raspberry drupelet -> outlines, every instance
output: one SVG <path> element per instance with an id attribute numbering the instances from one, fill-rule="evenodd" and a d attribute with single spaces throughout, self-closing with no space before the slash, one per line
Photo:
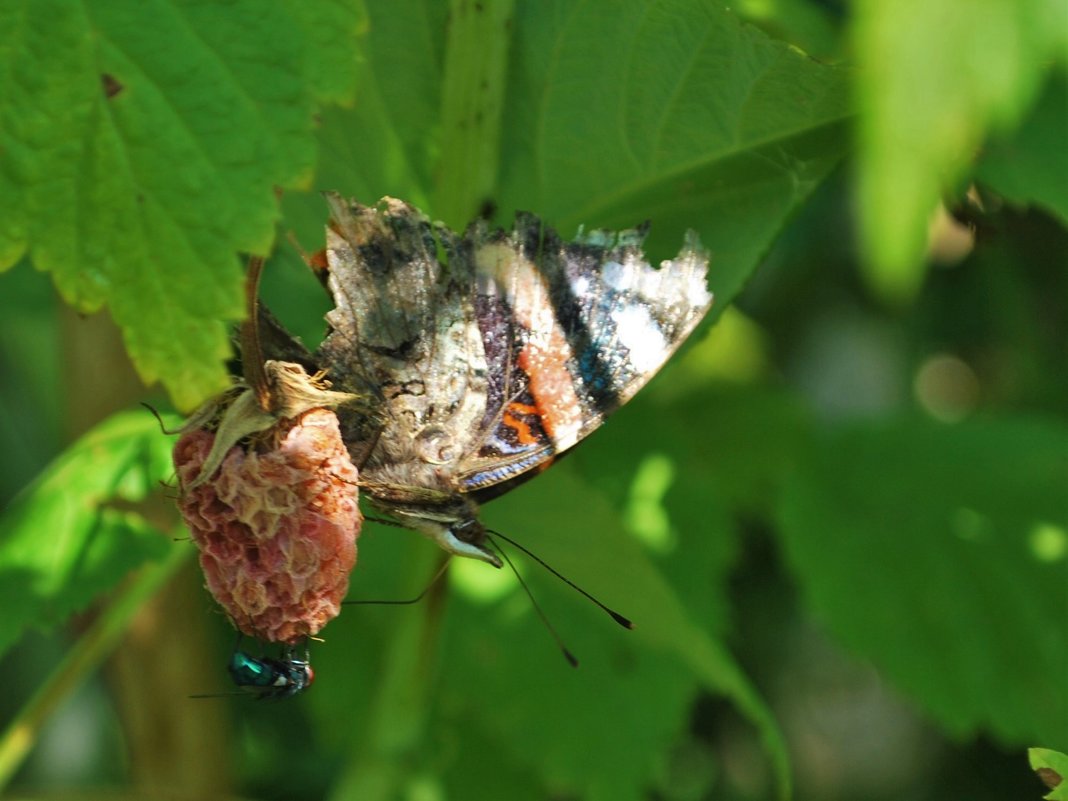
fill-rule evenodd
<path id="1" fill-rule="evenodd" d="M 207 587 L 241 632 L 265 641 L 295 644 L 318 633 L 339 612 L 357 556 L 356 540 L 363 520 L 358 505 L 357 471 L 342 440 L 334 411 L 315 407 L 292 418 L 279 418 L 274 424 L 211 458 L 219 431 L 197 428 L 185 432 L 174 447 L 174 462 L 183 492 L 178 504 L 198 549 Z"/>

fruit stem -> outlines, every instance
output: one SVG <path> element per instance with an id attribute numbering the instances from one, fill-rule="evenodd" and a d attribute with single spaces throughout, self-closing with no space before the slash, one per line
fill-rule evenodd
<path id="1" fill-rule="evenodd" d="M 246 318 L 241 327 L 240 337 L 243 372 L 246 382 L 254 391 L 260 410 L 269 411 L 271 403 L 259 334 L 258 318 L 259 306 L 259 290 L 264 261 L 263 257 L 251 256 L 248 263 L 245 287 L 246 299 Z"/>

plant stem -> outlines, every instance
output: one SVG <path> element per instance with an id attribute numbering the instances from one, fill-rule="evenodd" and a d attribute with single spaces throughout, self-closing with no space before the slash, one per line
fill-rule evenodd
<path id="1" fill-rule="evenodd" d="M 478 214 L 483 204 L 492 200 L 498 181 L 500 150 L 500 136 L 514 0 L 452 0 L 444 63 L 444 80 L 442 94 L 442 132 L 440 167 L 436 182 L 435 214 L 458 231 Z"/>
<path id="2" fill-rule="evenodd" d="M 263 411 L 269 411 L 271 407 L 270 392 L 265 371 L 259 332 L 259 291 L 264 261 L 263 257 L 253 256 L 248 259 L 245 290 L 246 296 L 246 320 L 241 324 L 240 339 L 242 366 L 245 380 L 255 393 L 259 407 Z"/>
<path id="3" fill-rule="evenodd" d="M 121 638 L 131 620 L 144 603 L 157 591 L 191 553 L 192 549 L 175 547 L 163 561 L 146 566 L 125 586 L 82 636 L 51 675 L 26 704 L 0 737 L 0 790 L 6 787 L 36 741 L 42 727 L 56 709 L 103 661 Z"/>
<path id="4" fill-rule="evenodd" d="M 443 580 L 435 583 L 421 603 L 420 613 L 401 616 L 381 662 L 375 700 L 345 771 L 336 783 L 329 797 L 334 801 L 389 801 L 404 796 L 404 789 L 424 741 L 427 721 L 431 713 L 432 688 L 437 672 L 437 646 L 448 583 Z M 444 555 L 426 547 L 426 543 L 412 536 L 411 574 L 421 583 L 436 572 Z"/>

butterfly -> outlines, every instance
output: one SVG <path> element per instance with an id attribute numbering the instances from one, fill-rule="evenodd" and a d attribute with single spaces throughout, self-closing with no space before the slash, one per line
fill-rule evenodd
<path id="1" fill-rule="evenodd" d="M 479 507 L 534 476 L 600 426 L 607 416 L 627 402 L 662 366 L 704 317 L 714 300 L 706 285 L 708 254 L 690 231 L 678 256 L 653 269 L 640 250 L 648 226 L 619 232 L 581 231 L 573 242 L 564 242 L 535 215 L 519 212 L 512 231 L 495 230 L 478 220 L 459 235 L 404 202 L 387 197 L 370 207 L 327 193 L 331 214 L 325 252 L 310 261 L 335 303 L 326 316 L 329 332 L 311 361 L 328 374 L 335 388 L 361 396 L 366 402 L 338 408 L 342 434 L 360 471 L 360 488 L 372 505 L 405 527 L 425 534 L 448 552 L 502 566 L 479 519 Z"/>

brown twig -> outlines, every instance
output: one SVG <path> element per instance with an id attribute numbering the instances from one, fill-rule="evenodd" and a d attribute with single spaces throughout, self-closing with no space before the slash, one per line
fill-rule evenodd
<path id="1" fill-rule="evenodd" d="M 263 257 L 251 256 L 248 263 L 245 288 L 246 296 L 246 319 L 242 325 L 240 338 L 243 372 L 246 383 L 253 389 L 259 407 L 264 411 L 268 411 L 271 405 L 270 392 L 266 375 L 258 325 L 259 309 L 259 290 L 264 261 Z"/>

